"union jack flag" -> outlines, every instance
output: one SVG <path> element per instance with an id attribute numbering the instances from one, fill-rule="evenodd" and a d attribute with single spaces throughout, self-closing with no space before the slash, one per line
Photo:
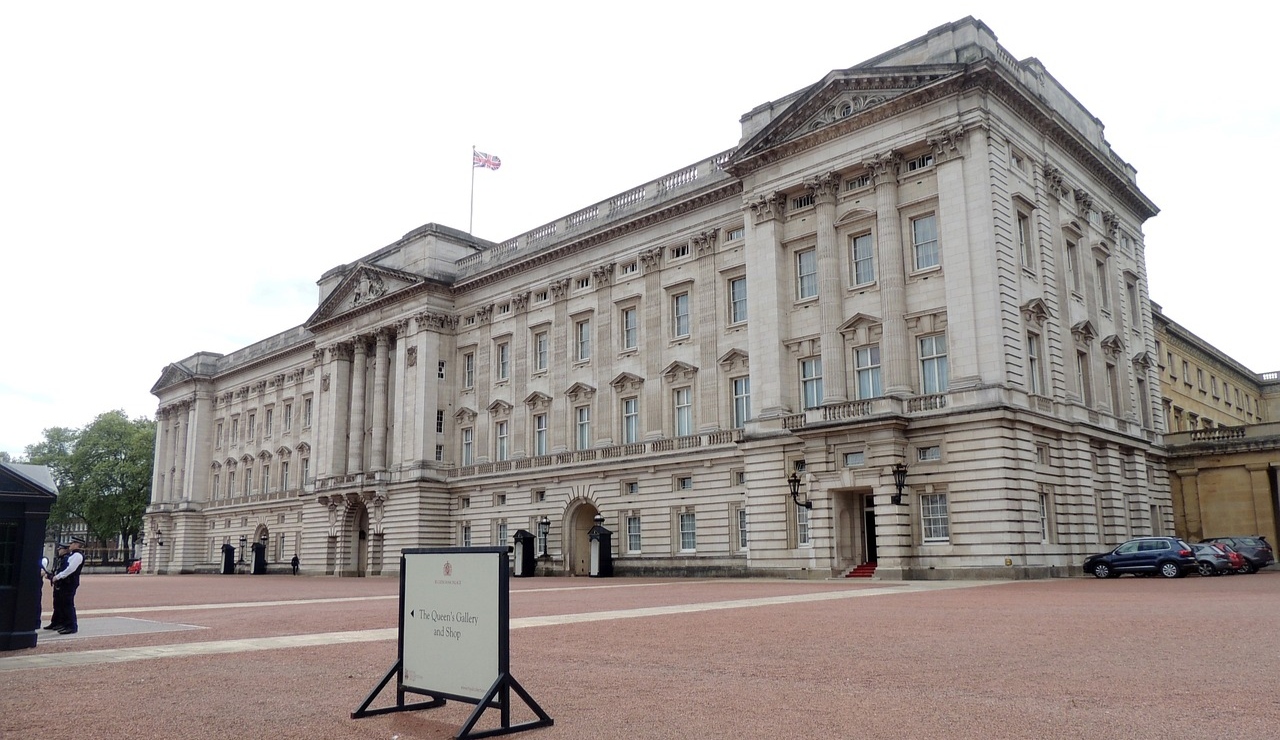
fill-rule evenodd
<path id="1" fill-rule="evenodd" d="M 501 165 L 501 161 L 499 157 L 478 151 L 473 149 L 473 167 L 485 167 L 492 170 L 498 170 Z"/>

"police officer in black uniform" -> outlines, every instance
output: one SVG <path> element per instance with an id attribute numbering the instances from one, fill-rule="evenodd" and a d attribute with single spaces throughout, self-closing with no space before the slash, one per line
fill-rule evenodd
<path id="1" fill-rule="evenodd" d="M 53 611 L 49 625 L 43 626 L 43 630 L 60 630 L 64 625 L 63 605 L 60 596 L 60 586 L 52 580 L 54 575 L 63 569 L 65 560 L 69 550 L 69 544 L 58 542 L 56 546 L 56 554 L 50 569 L 45 571 L 45 576 L 53 585 Z"/>
<path id="2" fill-rule="evenodd" d="M 78 630 L 78 625 L 75 606 L 75 595 L 78 588 L 84 557 L 81 551 L 83 540 L 79 538 L 73 538 L 68 553 L 63 557 L 61 566 L 51 578 L 54 585 L 55 616 L 61 615 L 61 627 L 57 630 L 58 634 L 75 634 Z"/>

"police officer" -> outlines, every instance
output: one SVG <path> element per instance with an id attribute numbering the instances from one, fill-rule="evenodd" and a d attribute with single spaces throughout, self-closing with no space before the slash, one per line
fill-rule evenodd
<path id="1" fill-rule="evenodd" d="M 58 634 L 75 634 L 78 630 L 78 625 L 75 606 L 75 595 L 78 588 L 84 557 L 81 551 L 83 540 L 77 537 L 72 539 L 68 552 L 62 559 L 61 567 L 51 578 L 54 585 L 55 622 L 61 617 Z"/>
<path id="2" fill-rule="evenodd" d="M 69 550 L 69 544 L 60 542 L 56 544 L 56 555 L 54 560 L 51 564 L 51 570 L 46 570 L 44 575 L 53 585 L 53 611 L 49 625 L 43 627 L 44 630 L 60 630 L 64 625 L 65 616 L 63 613 L 64 609 L 60 595 L 60 587 L 54 580 L 54 575 L 62 569 Z"/>

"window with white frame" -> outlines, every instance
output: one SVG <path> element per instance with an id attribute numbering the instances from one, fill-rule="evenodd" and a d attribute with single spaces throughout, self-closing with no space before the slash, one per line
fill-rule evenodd
<path id="1" fill-rule="evenodd" d="M 544 371 L 548 369 L 549 359 L 549 336 L 547 331 L 535 332 L 533 344 L 533 367 L 536 372 Z"/>
<path id="2" fill-rule="evenodd" d="M 871 345 L 855 349 L 855 369 L 857 384 L 857 399 L 869 399 L 879 397 L 883 395 L 881 380 L 881 368 L 880 351 L 878 345 Z"/>
<path id="3" fill-rule="evenodd" d="M 300 482 L 300 486 L 305 486 L 310 479 L 310 460 L 308 456 L 301 459 L 302 468 L 301 472 L 302 476 Z"/>
<path id="4" fill-rule="evenodd" d="M 474 387 L 475 373 L 475 355 L 471 352 L 463 354 L 463 388 L 470 388 Z"/>
<path id="5" fill-rule="evenodd" d="M 745 508 L 738 508 L 736 511 L 736 521 L 738 533 L 738 548 L 744 550 L 748 548 L 749 541 L 747 513 Z"/>
<path id="6" fill-rule="evenodd" d="M 729 323 L 733 324 L 745 322 L 748 318 L 747 295 L 747 282 L 745 277 L 729 279 Z"/>
<path id="7" fill-rule="evenodd" d="M 509 379 L 510 373 L 510 343 L 505 341 L 497 344 L 496 349 L 496 373 L 497 379 L 501 381 Z"/>
<path id="8" fill-rule="evenodd" d="M 472 465 L 474 458 L 473 451 L 474 437 L 474 430 L 470 427 L 461 429 L 461 465 Z"/>
<path id="9" fill-rule="evenodd" d="M 939 251 L 936 215 L 931 214 L 911 220 L 911 227 L 915 270 L 921 270 L 934 267 L 939 264 Z"/>
<path id="10" fill-rule="evenodd" d="M 684 338 L 690 336 L 690 296 L 688 292 L 672 295 L 672 334 L 674 338 Z"/>
<path id="11" fill-rule="evenodd" d="M 639 328 L 638 311 L 636 307 L 632 306 L 621 309 L 621 322 L 622 340 L 621 344 L 624 351 L 638 348 L 638 332 Z"/>
<path id="12" fill-rule="evenodd" d="M 575 408 L 575 440 L 576 444 L 575 449 L 584 450 L 591 448 L 591 410 L 589 405 L 583 405 Z"/>
<path id="13" fill-rule="evenodd" d="M 1097 287 L 1099 306 L 1104 310 L 1110 310 L 1110 297 L 1108 269 L 1109 260 L 1101 256 L 1095 257 L 1095 272 Z"/>
<path id="14" fill-rule="evenodd" d="M 1119 415 L 1122 413 L 1119 375 L 1117 366 L 1113 363 L 1107 361 L 1105 369 L 1107 383 L 1112 414 Z"/>
<path id="15" fill-rule="evenodd" d="M 235 446 L 239 441 L 239 417 L 232 418 L 231 424 L 230 443 Z"/>
<path id="16" fill-rule="evenodd" d="M 285 491 L 290 490 L 290 461 L 284 460 L 280 462 L 281 474 L 281 489 Z"/>
<path id="17" fill-rule="evenodd" d="M 246 466 L 245 473 L 243 477 L 243 495 L 247 497 L 251 494 L 252 470 L 250 467 Z"/>
<path id="18" fill-rule="evenodd" d="M 812 546 L 810 526 L 810 509 L 803 507 L 796 507 L 797 540 L 797 544 L 802 547 Z"/>
<path id="19" fill-rule="evenodd" d="M 446 361 L 444 360 L 439 360 L 437 368 L 437 375 L 438 379 L 445 379 Z"/>
<path id="20" fill-rule="evenodd" d="M 576 322 L 574 334 L 575 340 L 575 359 L 578 361 L 586 361 L 590 359 L 591 355 L 591 323 L 590 319 L 583 319 Z"/>
<path id="21" fill-rule="evenodd" d="M 816 249 L 808 249 L 796 253 L 796 271 L 797 299 L 802 300 L 818 296 L 818 283 Z"/>
<path id="22" fill-rule="evenodd" d="M 304 428 L 309 428 L 312 423 L 312 399 L 309 397 L 304 399 L 303 416 L 303 424 Z"/>
<path id="23" fill-rule="evenodd" d="M 495 544 L 500 545 L 505 544 L 508 538 L 508 525 L 506 521 L 501 521 L 497 523 Z"/>
<path id="24" fill-rule="evenodd" d="M 1081 268 L 1079 258 L 1079 251 L 1077 243 L 1072 240 L 1066 240 L 1067 265 L 1070 287 L 1073 292 L 1079 293 L 1082 287 L 1081 282 Z"/>
<path id="25" fill-rule="evenodd" d="M 227 489 L 226 494 L 228 498 L 234 497 L 235 493 L 235 489 L 236 471 L 231 469 L 228 473 L 227 482 Z"/>
<path id="26" fill-rule="evenodd" d="M 509 457 L 508 444 L 509 440 L 508 427 L 508 422 L 504 420 L 495 423 L 495 448 L 494 452 L 496 461 L 506 461 Z"/>
<path id="27" fill-rule="evenodd" d="M 273 425 L 274 409 L 269 408 L 265 410 L 264 425 L 264 435 L 269 438 L 273 433 Z"/>
<path id="28" fill-rule="evenodd" d="M 223 423 L 219 421 L 216 426 L 215 443 L 215 448 L 221 448 L 223 441 Z"/>
<path id="29" fill-rule="evenodd" d="M 740 429 L 745 427 L 746 422 L 751 419 L 750 376 L 731 378 L 732 410 L 731 424 L 733 429 Z"/>
<path id="30" fill-rule="evenodd" d="M 872 244 L 872 237 L 869 233 L 853 237 L 850 244 L 853 284 L 857 287 L 875 282 L 875 273 L 874 256 Z"/>
<path id="31" fill-rule="evenodd" d="M 544 555 L 548 553 L 549 528 L 546 530 L 536 526 L 532 526 L 537 533 L 537 543 L 538 553 Z"/>
<path id="32" fill-rule="evenodd" d="M 1088 353 L 1082 350 L 1078 350 L 1076 354 L 1076 367 L 1077 385 L 1080 397 L 1082 401 L 1085 405 L 1090 407 L 1093 405 L 1092 384 L 1090 368 L 1090 359 Z"/>
<path id="33" fill-rule="evenodd" d="M 445 425 L 444 410 L 436 410 L 436 433 L 443 433 Z"/>
<path id="34" fill-rule="evenodd" d="M 925 445 L 917 448 L 917 462 L 936 462 L 941 460 L 941 447 L 938 445 Z"/>
<path id="35" fill-rule="evenodd" d="M 470 523 L 461 523 L 461 531 L 460 542 L 462 547 L 471 547 L 472 543 L 472 528 Z"/>
<path id="36" fill-rule="evenodd" d="M 1029 269 L 1035 269 L 1035 257 L 1031 232 L 1031 224 L 1030 217 L 1023 213 L 1017 213 L 1017 233 L 1018 247 L 1022 266 Z"/>
<path id="37" fill-rule="evenodd" d="M 548 454 L 548 415 L 544 413 L 540 414 L 536 414 L 532 417 L 533 437 L 533 455 L 540 456 Z"/>
<path id="38" fill-rule="evenodd" d="M 620 269 L 620 274 L 624 276 L 638 273 L 638 262 L 632 261 L 623 264 Z"/>
<path id="39" fill-rule="evenodd" d="M 221 494 L 220 484 L 221 485 L 221 475 L 216 473 L 212 476 L 211 493 L 211 498 L 216 499 L 220 498 Z"/>
<path id="40" fill-rule="evenodd" d="M 681 475 L 675 477 L 674 489 L 679 491 L 692 490 L 694 486 L 692 475 Z"/>
<path id="41" fill-rule="evenodd" d="M 843 463 L 845 467 L 859 467 L 865 465 L 865 451 L 856 451 L 852 452 L 845 452 L 843 456 Z"/>
<path id="42" fill-rule="evenodd" d="M 949 517 L 947 507 L 947 495 L 943 493 L 927 493 L 920 496 L 922 533 L 924 542 L 944 542 L 949 540 Z"/>
<path id="43" fill-rule="evenodd" d="M 284 404 L 283 417 L 283 431 L 286 433 L 290 432 L 292 428 L 293 409 L 292 404 Z"/>
<path id="44" fill-rule="evenodd" d="M 1028 376 L 1027 380 L 1029 393 L 1043 395 L 1045 391 L 1043 374 L 1041 341 L 1039 335 L 1029 331 L 1026 335 L 1027 371 Z"/>
<path id="45" fill-rule="evenodd" d="M 270 472 L 271 467 L 269 461 L 263 463 L 261 478 L 261 487 L 260 492 L 265 494 L 269 492 L 271 479 Z"/>
<path id="46" fill-rule="evenodd" d="M 1141 329 L 1142 324 L 1141 315 L 1141 308 L 1136 280 L 1132 277 L 1126 276 L 1126 296 L 1129 308 L 1130 324 L 1131 330 L 1137 331 Z"/>
<path id="47" fill-rule="evenodd" d="M 919 337 L 919 351 L 922 380 L 922 390 L 924 394 L 936 394 L 946 392 L 948 385 L 948 368 L 946 339 L 944 334 Z"/>
<path id="48" fill-rule="evenodd" d="M 641 535 L 641 523 L 640 516 L 636 515 L 628 515 L 626 519 L 627 535 L 627 551 L 630 553 L 640 553 L 642 544 Z"/>
<path id="49" fill-rule="evenodd" d="M 622 421 L 621 436 L 623 444 L 636 444 L 639 440 L 639 406 L 637 397 L 628 397 L 621 400 Z"/>
<path id="50" fill-rule="evenodd" d="M 1047 542 L 1049 538 L 1049 497 L 1047 493 L 1041 492 L 1038 497 L 1039 509 L 1040 530 L 1042 542 Z"/>
<path id="51" fill-rule="evenodd" d="M 248 415 L 247 438 L 250 442 L 255 439 L 256 413 L 251 413 Z"/>
<path id="52" fill-rule="evenodd" d="M 674 246 L 670 248 L 670 259 L 676 259 L 682 258 L 688 256 L 690 252 L 689 244 L 686 241 L 686 243 Z"/>
<path id="53" fill-rule="evenodd" d="M 741 226 L 727 230 L 726 235 L 726 241 L 736 241 L 744 238 L 745 229 Z"/>
<path id="54" fill-rule="evenodd" d="M 637 480 L 628 480 L 621 483 L 621 493 L 625 495 L 636 495 L 639 491 L 639 485 Z"/>
<path id="55" fill-rule="evenodd" d="M 590 276 L 585 276 L 577 279 L 576 284 L 576 289 L 581 290 L 585 289 L 590 288 L 591 284 L 591 280 Z"/>
<path id="56" fill-rule="evenodd" d="M 680 512 L 678 518 L 680 550 L 683 552 L 691 552 L 696 551 L 696 515 L 692 512 Z"/>
<path id="57" fill-rule="evenodd" d="M 440 444 L 436 444 L 434 447 L 434 460 L 441 463 L 444 459 L 444 445 Z"/>
<path id="58" fill-rule="evenodd" d="M 674 389 L 673 394 L 673 405 L 674 437 L 687 436 L 693 433 L 692 400 L 690 387 Z"/>
<path id="59" fill-rule="evenodd" d="M 819 407 L 823 401 L 823 390 L 822 365 L 820 356 L 800 360 L 800 369 L 802 400 L 802 407 L 806 409 Z"/>

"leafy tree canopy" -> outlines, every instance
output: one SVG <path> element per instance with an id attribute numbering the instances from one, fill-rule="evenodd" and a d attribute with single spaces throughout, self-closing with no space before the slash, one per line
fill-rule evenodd
<path id="1" fill-rule="evenodd" d="M 59 495 L 50 513 L 50 523 L 58 527 L 82 520 L 94 540 L 109 542 L 120 536 L 130 541 L 141 531 L 143 514 L 149 501 L 156 429 L 154 421 L 144 418 L 130 420 L 124 411 L 117 410 L 101 414 L 83 430 L 56 427 L 44 430 L 44 441 L 26 447 L 28 462 L 48 466 L 59 489 Z"/>

